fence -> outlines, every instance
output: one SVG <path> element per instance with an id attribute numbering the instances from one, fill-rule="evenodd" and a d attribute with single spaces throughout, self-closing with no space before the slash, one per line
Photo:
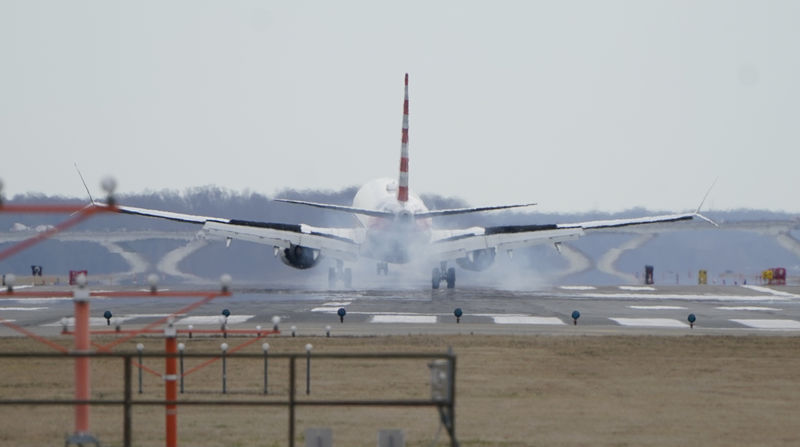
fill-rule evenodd
<path id="1" fill-rule="evenodd" d="M 35 406 L 76 406 L 80 405 L 99 406 L 119 406 L 123 408 L 123 446 L 128 447 L 132 446 L 133 423 L 132 412 L 134 406 L 160 406 L 165 408 L 187 406 L 226 406 L 285 407 L 288 411 L 288 446 L 295 447 L 296 407 L 432 407 L 438 409 L 443 423 L 450 437 L 450 446 L 458 445 L 455 436 L 455 388 L 456 356 L 450 352 L 442 354 L 432 353 L 387 353 L 381 354 L 359 353 L 319 353 L 311 355 L 310 351 L 304 354 L 269 354 L 270 360 L 288 360 L 288 393 L 283 400 L 275 400 L 273 394 L 270 399 L 241 399 L 233 400 L 213 399 L 173 400 L 133 399 L 134 388 L 133 371 L 136 358 L 218 358 L 220 353 L 184 353 L 180 354 L 148 353 L 111 353 L 107 352 L 89 353 L 0 353 L 0 361 L 13 361 L 22 359 L 46 358 L 67 360 L 82 358 L 113 358 L 122 360 L 124 373 L 123 399 L 0 399 L 0 406 L 30 405 Z M 312 359 L 337 359 L 341 360 L 368 359 L 380 360 L 403 359 L 432 360 L 431 382 L 432 390 L 431 399 L 367 399 L 363 400 L 331 399 L 316 400 L 308 398 L 297 400 L 297 359 L 308 362 Z M 238 353 L 227 357 L 241 359 L 263 359 L 264 355 L 253 353 Z M 311 380 L 307 369 L 306 381 Z"/>

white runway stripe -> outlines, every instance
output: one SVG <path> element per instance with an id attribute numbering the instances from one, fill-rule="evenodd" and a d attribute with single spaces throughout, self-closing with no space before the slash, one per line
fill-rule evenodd
<path id="1" fill-rule="evenodd" d="M 694 301 L 710 301 L 733 302 L 762 302 L 789 301 L 790 297 L 771 295 L 721 295 L 687 294 L 657 293 L 653 294 L 637 293 L 594 293 L 590 292 L 581 294 L 575 296 L 580 298 L 603 299 L 654 300 L 671 300 Z"/>
<path id="2" fill-rule="evenodd" d="M 45 310 L 49 308 L 47 307 L 29 307 L 31 308 L 25 307 L 0 307 L 0 311 L 30 311 Z"/>
<path id="3" fill-rule="evenodd" d="M 34 298 L 12 298 L 4 297 L 0 298 L 0 302 L 13 301 L 28 304 L 49 304 L 56 301 L 71 301 L 74 299 L 71 297 L 56 297 Z"/>
<path id="4" fill-rule="evenodd" d="M 680 306 L 641 306 L 633 305 L 631 306 L 627 306 L 631 309 L 640 310 L 685 310 L 689 308 Z"/>
<path id="5" fill-rule="evenodd" d="M 608 318 L 613 321 L 614 321 L 623 326 L 646 327 L 666 327 L 681 328 L 688 327 L 689 325 L 678 320 L 673 319 L 655 318 Z"/>
<path id="6" fill-rule="evenodd" d="M 493 320 L 497 324 L 526 325 L 565 325 L 565 323 L 556 317 L 547 317 L 525 316 L 521 315 L 517 316 L 513 315 L 507 316 L 493 316 Z"/>
<path id="7" fill-rule="evenodd" d="M 621 290 L 634 291 L 653 291 L 657 290 L 654 287 L 650 286 L 619 286 L 620 291 Z"/>
<path id="8" fill-rule="evenodd" d="M 561 286 L 558 288 L 565 290 L 596 290 L 596 287 L 592 286 Z"/>
<path id="9" fill-rule="evenodd" d="M 782 311 L 783 309 L 769 307 L 747 306 L 720 306 L 715 309 L 721 310 L 744 311 Z"/>
<path id="10" fill-rule="evenodd" d="M 800 322 L 793 320 L 769 319 L 731 319 L 730 321 L 750 327 L 759 329 L 796 330 L 800 330 Z"/>
<path id="11" fill-rule="evenodd" d="M 194 316 L 186 317 L 176 321 L 175 325 L 219 325 L 221 322 L 221 315 L 215 315 L 211 316 Z M 243 323 L 255 317 L 252 315 L 231 315 L 227 320 L 228 325 Z"/>
<path id="12" fill-rule="evenodd" d="M 374 315 L 370 321 L 372 323 L 416 323 L 429 324 L 437 322 L 437 317 L 433 315 Z"/>
<path id="13" fill-rule="evenodd" d="M 337 307 L 317 307 L 311 309 L 311 312 L 332 313 L 337 313 L 339 308 Z"/>
<path id="14" fill-rule="evenodd" d="M 89 326 L 109 326 L 107 320 L 102 317 L 89 317 Z M 133 318 L 119 317 L 114 316 L 111 320 L 112 325 L 116 323 L 122 323 Z M 75 320 L 73 316 L 65 318 L 66 323 L 69 328 L 75 328 Z M 44 327 L 61 327 L 62 323 L 61 320 L 58 321 L 42 325 Z"/>
<path id="15" fill-rule="evenodd" d="M 742 287 L 755 291 L 769 294 L 777 296 L 787 297 L 800 298 L 800 295 L 798 295 L 782 291 L 771 289 L 771 288 L 752 285 L 742 285 Z"/>

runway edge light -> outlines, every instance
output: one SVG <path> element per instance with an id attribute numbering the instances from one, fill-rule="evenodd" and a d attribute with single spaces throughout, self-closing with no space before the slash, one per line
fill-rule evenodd
<path id="1" fill-rule="evenodd" d="M 578 310 L 574 310 L 571 315 L 573 322 L 574 325 L 577 325 L 578 319 L 579 319 L 581 314 L 580 313 Z"/>
<path id="2" fill-rule="evenodd" d="M 690 328 L 693 328 L 694 324 L 696 321 L 696 317 L 694 313 L 690 313 L 687 318 L 690 324 Z"/>
<path id="3" fill-rule="evenodd" d="M 462 309 L 460 308 L 456 308 L 454 311 L 454 315 L 456 318 L 457 324 L 460 323 L 460 318 L 462 317 L 463 313 Z"/>
<path id="4" fill-rule="evenodd" d="M 340 319 L 340 323 L 343 323 L 343 320 L 346 315 L 346 309 L 343 307 L 342 307 L 338 309 L 337 313 Z"/>

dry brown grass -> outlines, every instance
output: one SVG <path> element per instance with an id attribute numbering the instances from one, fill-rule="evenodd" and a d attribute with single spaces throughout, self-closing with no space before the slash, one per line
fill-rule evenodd
<path id="1" fill-rule="evenodd" d="M 800 445 L 800 429 L 795 425 L 800 394 L 800 338 L 773 336 L 418 336 L 343 338 L 271 338 L 272 352 L 302 352 L 304 344 L 313 343 L 315 352 L 443 352 L 451 345 L 458 356 L 456 424 L 461 446 L 661 446 Z M 319 360 L 312 365 L 312 398 L 425 398 L 429 394 L 426 361 L 351 362 Z M 288 412 L 280 407 L 184 407 L 179 410 L 180 445 L 227 446 L 287 446 Z M 429 446 L 437 432 L 437 414 L 431 409 L 300 408 L 298 412 L 298 445 L 302 445 L 302 431 L 309 427 L 333 427 L 336 446 L 374 446 L 379 428 L 403 428 L 409 446 Z M 0 361 L 0 398 L 71 398 L 72 362 L 41 360 Z M 72 410 L 68 407 L 0 407 L 0 446 L 58 445 L 72 429 Z M 229 399 L 251 398 L 261 391 L 263 377 L 261 361 L 230 359 L 228 381 Z M 134 413 L 134 445 L 163 446 L 164 410 L 158 407 L 137 407 Z M 122 365 L 120 360 L 93 361 L 93 398 L 122 397 Z M 187 376 L 185 400 L 222 398 L 219 363 Z M 122 410 L 114 407 L 95 407 L 92 411 L 92 432 L 106 445 L 121 445 Z M 274 360 L 270 365 L 270 399 L 286 399 L 287 363 Z M 0 338 L 0 352 L 48 349 L 27 339 Z M 186 339 L 188 352 L 217 352 L 222 339 Z M 146 374 L 143 399 L 164 398 L 161 378 Z M 163 340 L 143 339 L 147 351 L 154 352 L 163 346 Z M 304 363 L 298 365 L 298 391 L 304 391 Z M 163 359 L 148 359 L 145 364 L 163 370 Z M 247 352 L 260 352 L 260 343 L 248 347 Z M 449 445 L 443 431 L 437 445 Z M 187 370 L 201 360 L 187 360 Z M 245 339 L 228 339 L 232 347 Z M 137 340 L 121 348 L 131 351 Z"/>

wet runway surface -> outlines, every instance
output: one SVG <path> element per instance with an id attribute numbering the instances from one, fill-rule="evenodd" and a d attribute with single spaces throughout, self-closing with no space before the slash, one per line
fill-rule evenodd
<path id="1" fill-rule="evenodd" d="M 800 286 L 657 286 L 563 286 L 534 291 L 516 291 L 474 288 L 429 290 L 293 290 L 247 289 L 235 290 L 232 297 L 222 297 L 177 316 L 175 320 L 179 329 L 217 329 L 221 327 L 223 309 L 229 309 L 227 328 L 234 329 L 272 328 L 274 315 L 282 318 L 279 327 L 283 335 L 290 335 L 293 325 L 298 335 L 325 335 L 325 326 L 331 326 L 331 336 L 437 333 L 510 334 L 743 334 L 788 335 L 800 334 Z M 104 311 L 112 312 L 111 328 L 118 325 L 125 329 L 139 328 L 197 302 L 198 298 L 91 298 L 92 329 L 109 329 Z M 0 318 L 26 330 L 42 335 L 57 335 L 65 322 L 72 329 L 73 302 L 71 298 L 28 298 L 14 297 L 0 294 Z M 7 336 L 20 333 L 5 325 L 0 325 L 0 335 Z M 338 309 L 345 309 L 344 323 L 340 322 Z M 572 317 L 574 311 L 581 313 L 576 326 Z M 689 314 L 696 316 L 694 327 L 690 329 Z M 457 308 L 462 312 L 459 323 L 454 313 Z"/>

